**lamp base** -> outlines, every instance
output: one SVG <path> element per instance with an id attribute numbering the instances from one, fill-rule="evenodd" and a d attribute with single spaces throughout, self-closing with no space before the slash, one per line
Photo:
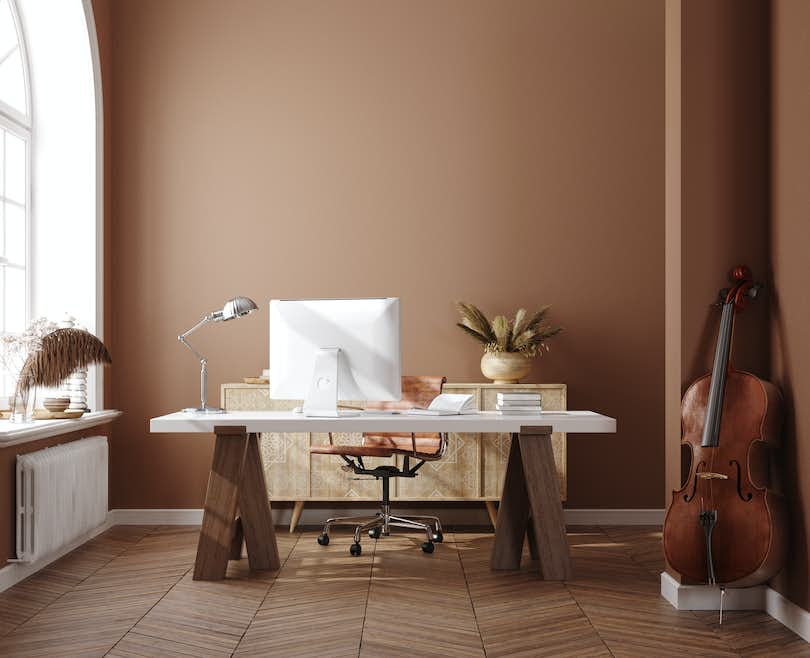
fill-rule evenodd
<path id="1" fill-rule="evenodd" d="M 181 411 L 185 413 L 210 414 L 221 414 L 226 413 L 224 409 L 216 407 L 212 407 L 206 406 L 207 407 L 195 408 L 185 408 Z"/>

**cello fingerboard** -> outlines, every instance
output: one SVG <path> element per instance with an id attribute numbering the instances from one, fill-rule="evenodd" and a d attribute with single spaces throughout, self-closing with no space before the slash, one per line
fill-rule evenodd
<path id="1" fill-rule="evenodd" d="M 723 304 L 720 327 L 712 372 L 706 415 L 701 443 L 701 447 L 717 447 L 719 443 L 719 438 L 729 361 L 735 307 L 734 300 Z"/>

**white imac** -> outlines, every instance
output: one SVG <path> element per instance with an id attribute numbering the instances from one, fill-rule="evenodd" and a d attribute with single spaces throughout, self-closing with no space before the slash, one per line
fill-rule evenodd
<path id="1" fill-rule="evenodd" d="M 372 298 L 362 299 L 274 300 L 270 301 L 270 398 L 304 400 L 303 413 L 309 416 L 334 417 L 353 413 L 338 409 L 338 400 L 388 401 L 401 399 L 400 315 L 398 298 Z"/>

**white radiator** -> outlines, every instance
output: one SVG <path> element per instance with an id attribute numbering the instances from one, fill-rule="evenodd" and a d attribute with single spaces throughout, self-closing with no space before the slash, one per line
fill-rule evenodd
<path id="1" fill-rule="evenodd" d="M 50 555 L 105 522 L 108 508 L 108 445 L 106 437 L 99 436 L 76 441 L 18 456 L 16 480 L 17 490 L 16 549 L 18 561 L 31 562 Z"/>

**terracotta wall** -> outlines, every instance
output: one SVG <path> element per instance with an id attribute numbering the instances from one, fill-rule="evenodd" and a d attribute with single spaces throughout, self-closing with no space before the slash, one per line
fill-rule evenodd
<path id="1" fill-rule="evenodd" d="M 758 280 L 765 282 L 768 276 L 769 68 L 769 2 L 765 0 L 685 0 L 683 4 L 682 57 L 682 257 L 682 391 L 711 368 L 720 317 L 719 309 L 713 306 L 720 288 L 728 286 L 728 270 L 741 263 L 749 266 Z M 732 361 L 735 367 L 767 378 L 769 371 L 768 289 L 762 297 L 749 305 L 736 321 Z"/>
<path id="2" fill-rule="evenodd" d="M 198 365 L 174 337 L 235 293 L 252 296 L 262 312 L 238 322 L 205 328 L 194 342 L 210 358 L 210 397 L 217 399 L 218 384 L 258 373 L 268 360 L 268 298 L 277 297 L 398 295 L 402 298 L 404 370 L 411 373 L 443 373 L 455 380 L 481 380 L 478 348 L 454 328 L 453 299 L 473 300 L 491 313 L 552 302 L 555 320 L 568 329 L 532 372 L 532 381 L 567 382 L 571 407 L 599 409 L 620 419 L 617 436 L 575 436 L 569 440 L 569 505 L 573 507 L 660 508 L 663 467 L 663 2 L 615 0 L 609 3 L 543 2 L 301 2 L 185 0 L 121 0 L 108 4 L 111 74 L 105 89 L 112 109 L 110 319 L 114 359 L 110 404 L 126 412 L 116 427 L 112 467 L 114 507 L 200 507 L 212 448 L 209 438 L 149 435 L 147 418 L 196 402 Z"/>
<path id="3" fill-rule="evenodd" d="M 787 568 L 776 580 L 774 587 L 805 609 L 810 609 L 810 548 L 807 541 L 810 528 L 810 408 L 807 403 L 810 398 L 810 344 L 807 339 L 810 322 L 810 296 L 807 291 L 808 271 L 807 249 L 810 244 L 810 191 L 807 184 L 807 175 L 810 170 L 810 91 L 807 74 L 810 57 L 810 4 L 799 0 L 773 2 L 772 19 L 772 145 L 771 206 L 772 216 L 771 255 L 776 294 L 771 304 L 772 362 L 773 379 L 785 392 L 788 410 L 783 438 L 782 456 L 785 467 L 785 482 L 791 516 L 792 547 Z"/>
<path id="4" fill-rule="evenodd" d="M 719 307 L 714 306 L 720 289 L 729 285 L 728 273 L 737 264 L 749 265 L 757 281 L 770 282 L 768 202 L 769 198 L 769 4 L 767 0 L 669 0 L 667 7 L 668 71 L 667 168 L 668 192 L 666 206 L 667 317 L 666 462 L 667 500 L 678 485 L 688 460 L 688 451 L 681 449 L 680 397 L 693 381 L 711 369 L 720 321 Z M 732 358 L 734 366 L 767 379 L 770 369 L 768 308 L 771 286 L 767 284 L 762 295 L 737 317 Z"/>

